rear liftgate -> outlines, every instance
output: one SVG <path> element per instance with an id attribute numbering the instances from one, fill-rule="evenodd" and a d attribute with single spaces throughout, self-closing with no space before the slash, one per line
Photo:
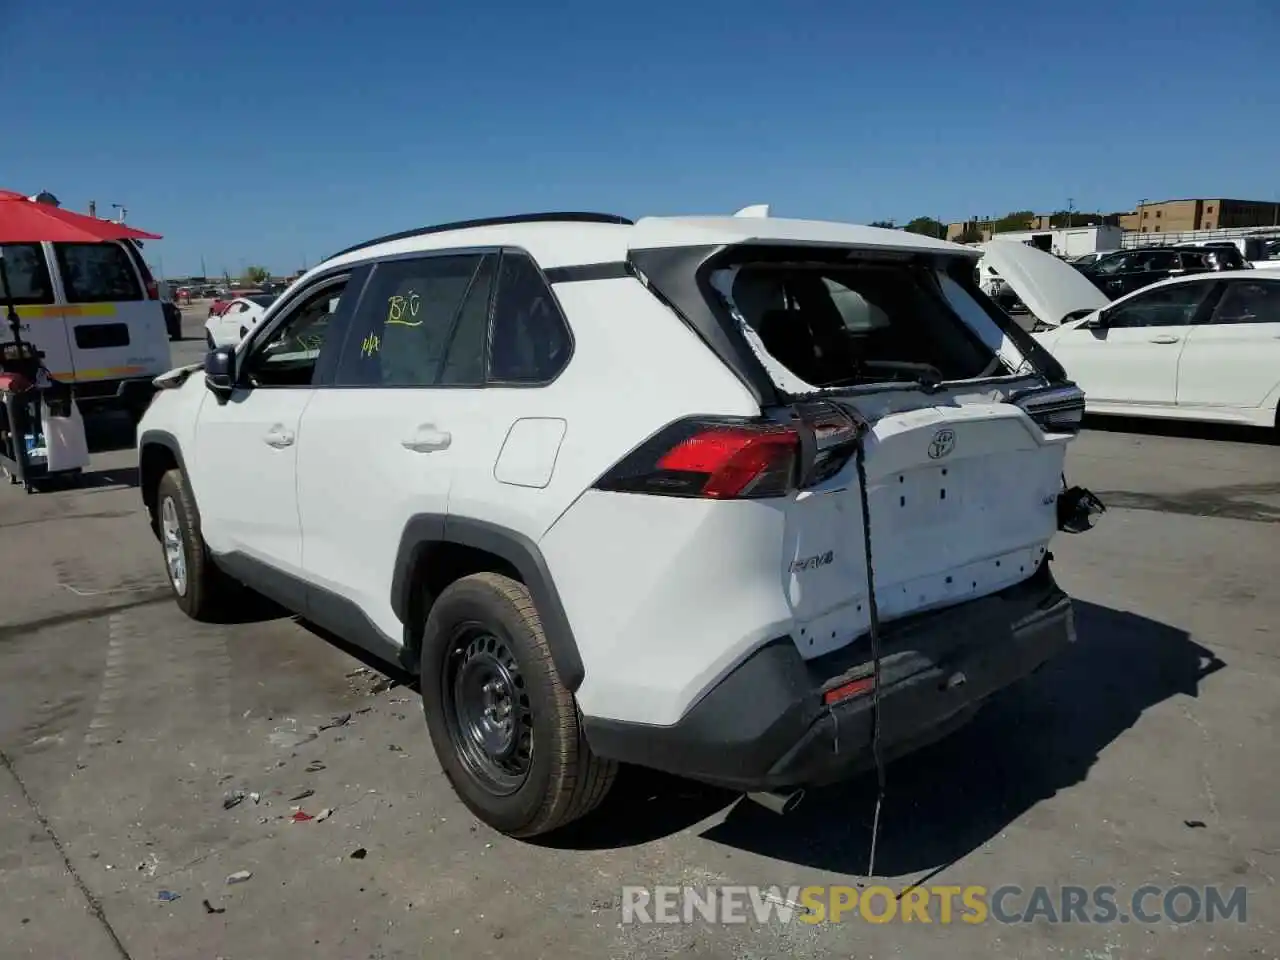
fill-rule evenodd
<path id="1" fill-rule="evenodd" d="M 874 815 L 868 874 L 873 876 L 880 818 L 885 791 L 885 767 L 880 748 L 881 651 L 879 610 L 876 596 L 866 464 L 866 442 L 872 423 L 856 411 L 824 400 L 792 404 L 790 421 L 703 417 L 677 421 L 639 447 L 596 483 L 600 489 L 671 496 L 722 499 L 753 499 L 785 496 L 813 487 L 838 474 L 853 457 L 858 480 L 872 663 L 872 677 L 830 686 L 823 694 L 827 708 L 854 697 L 870 694 L 872 706 L 872 749 L 878 788 Z M 1065 481 L 1057 502 L 1058 528 L 1072 534 L 1089 529 L 1105 507 L 1091 492 L 1078 487 L 1066 488 Z M 1034 391 L 1015 401 L 1046 430 L 1064 427 L 1050 391 Z M 804 794 L 797 792 L 752 794 L 751 798 L 779 814 L 792 811 Z"/>

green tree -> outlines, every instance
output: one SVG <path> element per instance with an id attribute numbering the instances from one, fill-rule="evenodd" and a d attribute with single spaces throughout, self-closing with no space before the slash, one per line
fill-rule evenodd
<path id="1" fill-rule="evenodd" d="M 946 232 L 946 226 L 933 218 L 927 217 L 917 217 L 909 222 L 904 229 L 909 232 L 937 238 L 945 238 Z"/>
<path id="2" fill-rule="evenodd" d="M 243 281 L 248 284 L 253 285 L 258 285 L 269 279 L 271 275 L 270 270 L 265 267 L 258 265 L 254 265 L 246 268 L 244 272 Z"/>
<path id="3" fill-rule="evenodd" d="M 1050 227 L 1073 227 L 1098 225 L 1104 221 L 1101 214 L 1088 212 L 1059 210 L 1050 215 Z"/>
<path id="4" fill-rule="evenodd" d="M 956 242 L 965 243 L 978 243 L 982 242 L 984 238 L 982 230 L 974 224 L 970 223 L 965 226 Z"/>
<path id="5" fill-rule="evenodd" d="M 896 226 L 893 220 L 877 220 L 871 222 L 869 226 L 880 228 L 892 229 L 896 229 Z"/>
<path id="6" fill-rule="evenodd" d="M 1035 215 L 1033 210 L 1020 210 L 1011 212 L 993 222 L 991 228 L 993 234 L 1015 231 L 1028 230 L 1030 223 Z"/>

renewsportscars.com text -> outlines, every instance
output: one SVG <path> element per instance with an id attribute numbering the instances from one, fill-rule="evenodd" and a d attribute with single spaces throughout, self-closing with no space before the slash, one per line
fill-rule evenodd
<path id="1" fill-rule="evenodd" d="M 837 923 L 841 922 L 951 924 L 985 924 L 1073 923 L 1077 924 L 1247 922 L 1247 889 L 1185 885 L 1166 887 L 1149 883 L 1125 895 L 1112 886 L 968 886 L 943 885 L 911 887 L 900 893 L 882 885 L 861 889 L 851 886 L 653 886 L 627 886 L 622 889 L 622 920 L 623 924 L 736 923 Z"/>

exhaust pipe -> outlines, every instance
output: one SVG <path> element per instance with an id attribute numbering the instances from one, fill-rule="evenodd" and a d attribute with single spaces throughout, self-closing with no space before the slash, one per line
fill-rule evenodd
<path id="1" fill-rule="evenodd" d="M 799 805 L 805 796 L 805 792 L 802 788 L 793 791 L 783 792 L 767 791 L 746 793 L 748 798 L 777 814 L 782 815 L 791 814 Z"/>

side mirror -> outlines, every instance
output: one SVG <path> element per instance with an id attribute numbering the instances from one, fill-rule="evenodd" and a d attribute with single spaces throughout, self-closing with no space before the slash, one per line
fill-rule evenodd
<path id="1" fill-rule="evenodd" d="M 224 396 L 229 394 L 235 385 L 235 348 L 231 346 L 220 346 L 208 352 L 204 364 L 206 386 L 217 395 Z"/>
<path id="2" fill-rule="evenodd" d="M 1091 329 L 1104 330 L 1109 326 L 1110 318 L 1109 311 L 1104 309 L 1096 314 L 1085 326 Z"/>

